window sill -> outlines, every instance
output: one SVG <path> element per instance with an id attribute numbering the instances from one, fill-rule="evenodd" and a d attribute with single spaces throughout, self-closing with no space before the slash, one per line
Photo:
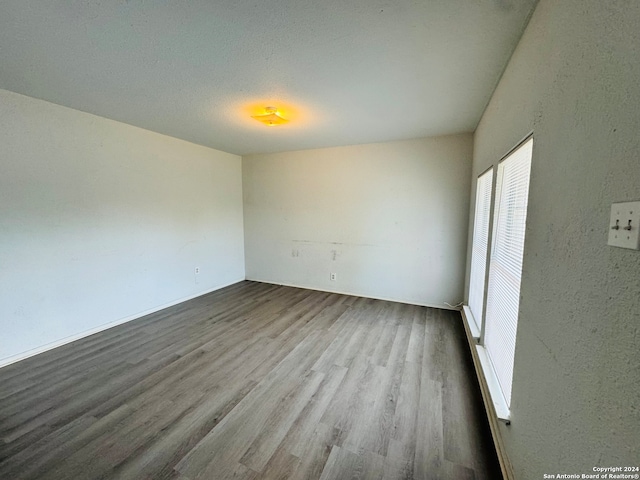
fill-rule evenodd
<path id="1" fill-rule="evenodd" d="M 475 345 L 481 366 L 497 418 L 508 425 L 510 424 L 510 411 L 506 401 L 503 395 L 496 375 L 485 347 L 481 345 Z"/>
<path id="2" fill-rule="evenodd" d="M 476 321 L 473 315 L 469 306 L 463 304 L 463 309 L 471 335 L 475 342 L 479 344 L 480 334 L 480 330 Z"/>

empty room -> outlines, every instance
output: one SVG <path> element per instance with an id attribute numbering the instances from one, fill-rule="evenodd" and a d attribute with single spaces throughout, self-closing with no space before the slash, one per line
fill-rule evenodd
<path id="1" fill-rule="evenodd" d="M 285 1 L 4 0 L 0 5 L 0 479 L 435 480 L 639 479 L 640 471 L 640 2 L 633 0 L 409 0 Z"/>

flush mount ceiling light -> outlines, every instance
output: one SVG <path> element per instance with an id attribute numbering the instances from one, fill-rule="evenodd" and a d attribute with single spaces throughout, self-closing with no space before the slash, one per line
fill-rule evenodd
<path id="1" fill-rule="evenodd" d="M 251 117 L 263 123 L 268 126 L 275 126 L 283 124 L 289 121 L 280 115 L 281 114 L 276 107 L 266 107 L 264 110 L 265 114 L 255 115 Z"/>

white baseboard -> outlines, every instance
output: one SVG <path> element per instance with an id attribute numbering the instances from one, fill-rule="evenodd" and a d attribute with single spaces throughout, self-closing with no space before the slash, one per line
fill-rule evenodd
<path id="1" fill-rule="evenodd" d="M 223 284 L 202 292 L 175 300 L 166 304 L 143 311 L 93 328 L 35 348 L 6 358 L 0 359 L 0 368 L 61 346 L 114 327 L 134 320 L 186 301 L 202 296 L 245 280 L 244 277 L 230 282 Z"/>
<path id="2" fill-rule="evenodd" d="M 246 280 L 269 284 L 286 286 L 311 290 L 332 293 L 361 297 L 407 304 L 455 311 L 460 311 L 460 308 L 448 306 L 444 304 L 434 304 L 417 302 L 400 298 L 394 298 L 377 296 L 373 296 L 342 290 L 327 289 L 310 286 L 302 284 L 296 284 L 284 282 L 278 282 L 271 280 L 267 280 L 256 278 L 248 278 L 247 276 Z"/>
<path id="3" fill-rule="evenodd" d="M 364 295 L 360 293 L 341 290 L 327 289 L 322 289 L 312 286 L 267 280 L 255 278 L 240 278 L 199 293 L 178 299 L 168 303 L 116 320 L 64 338 L 6 358 L 0 359 L 0 368 L 78 340 L 83 338 L 117 326 L 170 307 L 226 287 L 245 280 L 277 285 L 280 285 L 317 291 L 362 297 L 434 308 L 457 311 L 459 308 L 453 308 L 444 304 L 434 304 L 417 302 L 400 298 Z"/>

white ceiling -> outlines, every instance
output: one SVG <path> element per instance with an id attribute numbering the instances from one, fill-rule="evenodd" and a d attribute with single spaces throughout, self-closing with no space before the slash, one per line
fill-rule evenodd
<path id="1" fill-rule="evenodd" d="M 2 0 L 0 7 L 0 87 L 236 154 L 282 151 L 384 141 L 473 131 L 519 38 L 536 0 L 59 0 Z M 292 120 L 285 126 L 268 128 L 249 118 L 252 106 L 282 106 Z"/>

